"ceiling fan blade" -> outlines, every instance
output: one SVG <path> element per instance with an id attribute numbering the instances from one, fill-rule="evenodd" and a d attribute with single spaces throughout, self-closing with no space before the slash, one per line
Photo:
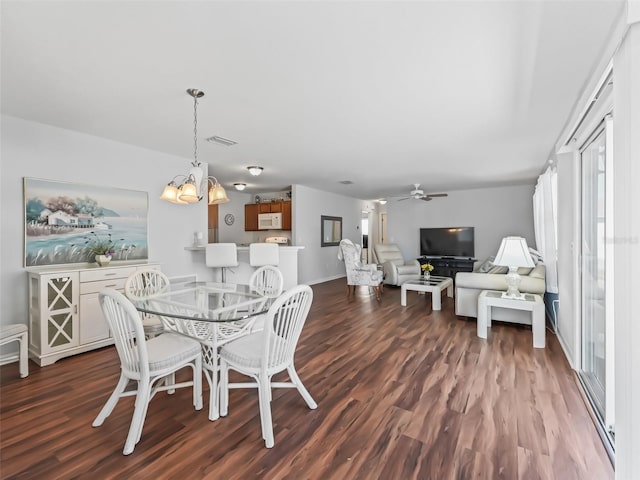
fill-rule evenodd
<path id="1" fill-rule="evenodd" d="M 446 193 L 438 193 L 436 194 L 430 194 L 424 195 L 427 197 L 446 197 L 449 195 Z"/>
<path id="2" fill-rule="evenodd" d="M 399 198 L 398 201 L 402 201 L 410 199 L 412 197 L 406 197 L 402 198 Z"/>
<path id="3" fill-rule="evenodd" d="M 422 200 L 425 201 L 430 201 L 433 199 L 429 196 L 423 196 L 419 198 Z"/>

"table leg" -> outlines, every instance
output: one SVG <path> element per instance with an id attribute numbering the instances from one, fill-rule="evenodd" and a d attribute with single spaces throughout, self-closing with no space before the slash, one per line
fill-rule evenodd
<path id="1" fill-rule="evenodd" d="M 545 348 L 545 336 L 546 332 L 545 325 L 545 318 L 544 303 L 538 303 L 534 305 L 532 312 L 532 322 L 533 344 L 533 348 Z"/>
<path id="2" fill-rule="evenodd" d="M 447 288 L 447 295 L 449 298 L 453 298 L 453 284 L 450 284 Z"/>
<path id="3" fill-rule="evenodd" d="M 490 318 L 490 313 L 491 307 L 486 305 L 486 303 L 480 300 L 478 306 L 477 329 L 477 336 L 481 338 L 487 338 L 488 318 Z"/>
<path id="4" fill-rule="evenodd" d="M 432 297 L 432 309 L 437 311 L 441 310 L 441 291 L 439 288 L 435 288 L 431 293 Z"/>
<path id="5" fill-rule="evenodd" d="M 401 306 L 406 306 L 406 296 L 407 290 L 404 284 L 401 287 Z"/>

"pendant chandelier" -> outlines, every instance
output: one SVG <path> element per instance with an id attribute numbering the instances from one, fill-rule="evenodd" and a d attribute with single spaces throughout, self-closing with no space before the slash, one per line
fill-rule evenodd
<path id="1" fill-rule="evenodd" d="M 205 178 L 204 171 L 198 159 L 197 142 L 197 112 L 198 98 L 204 97 L 204 92 L 196 89 L 188 89 L 187 93 L 194 98 L 194 160 L 191 165 L 193 166 L 186 175 L 177 175 L 166 185 L 160 198 L 173 203 L 185 205 L 198 202 L 204 198 L 203 192 L 207 191 L 208 203 L 211 205 L 229 202 L 226 192 L 215 177 L 209 176 Z M 176 183 L 176 179 L 181 179 L 181 184 Z"/>

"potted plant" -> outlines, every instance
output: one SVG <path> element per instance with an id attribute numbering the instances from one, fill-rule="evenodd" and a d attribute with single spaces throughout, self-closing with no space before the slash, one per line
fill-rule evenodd
<path id="1" fill-rule="evenodd" d="M 428 278 L 430 277 L 430 273 L 434 270 L 434 266 L 431 263 L 427 262 L 422 264 L 421 263 L 421 267 L 422 273 L 424 278 Z"/>
<path id="2" fill-rule="evenodd" d="M 105 266 L 109 264 L 115 252 L 116 243 L 125 239 L 113 240 L 110 233 L 105 235 L 91 231 L 85 238 L 85 247 L 89 254 L 94 256 L 96 262 L 100 266 Z"/>

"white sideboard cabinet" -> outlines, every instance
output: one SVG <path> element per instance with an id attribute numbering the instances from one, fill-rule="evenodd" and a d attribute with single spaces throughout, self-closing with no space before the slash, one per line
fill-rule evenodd
<path id="1" fill-rule="evenodd" d="M 32 269 L 28 271 L 29 283 L 29 356 L 40 366 L 49 365 L 62 358 L 113 344 L 113 340 L 99 304 L 98 295 L 102 289 L 111 288 L 122 291 L 127 277 L 138 269 L 145 267 L 159 268 L 159 264 L 147 263 L 125 263 L 106 267 L 88 266 L 59 266 L 55 268 Z"/>

